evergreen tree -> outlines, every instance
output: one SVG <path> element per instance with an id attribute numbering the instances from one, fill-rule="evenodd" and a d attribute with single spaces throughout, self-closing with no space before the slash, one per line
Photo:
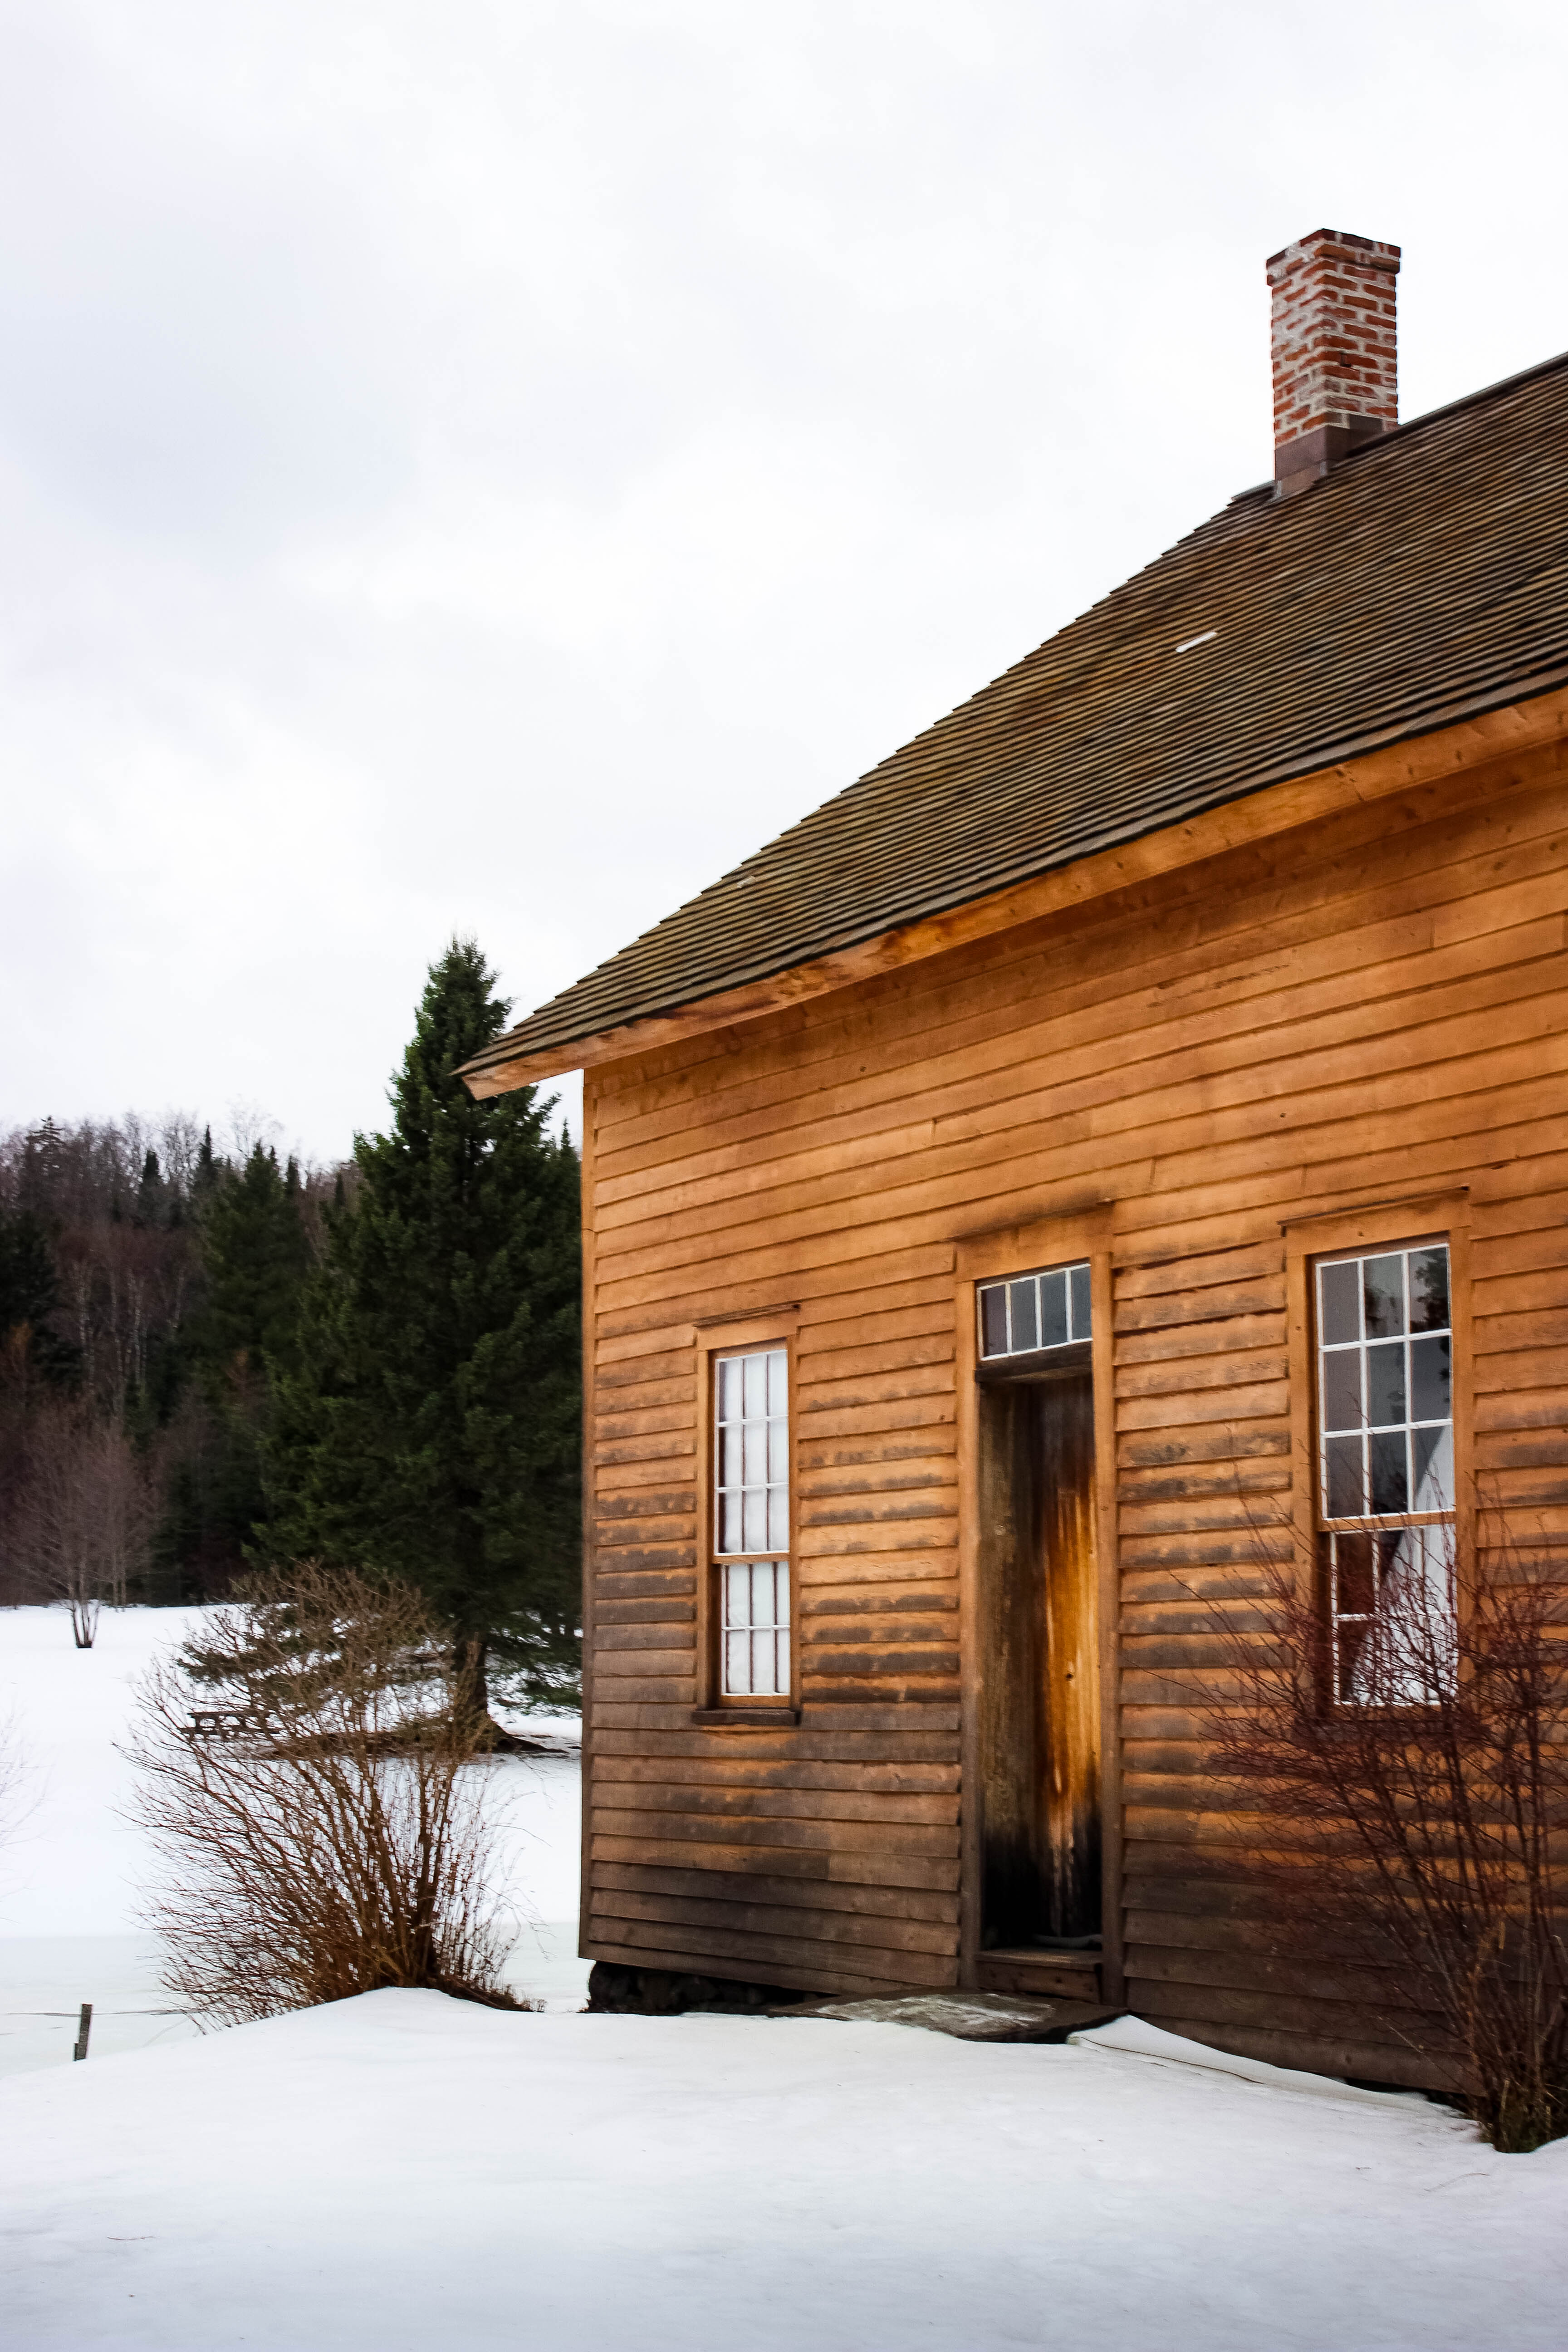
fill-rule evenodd
<path id="1" fill-rule="evenodd" d="M 226 1164 L 214 1152 L 210 1124 L 205 1127 L 191 1181 L 191 1190 L 194 1200 L 198 1206 L 211 1198 L 217 1187 Z"/>
<path id="2" fill-rule="evenodd" d="M 301 1295 L 310 1255 L 296 1163 L 280 1171 L 275 1150 L 258 1144 L 238 1176 L 228 1175 L 205 1150 L 210 1176 L 199 1213 L 205 1298 L 176 1346 L 153 1366 L 160 1418 L 169 1418 L 184 1391 L 182 1433 L 156 1551 L 163 1564 L 195 1573 L 202 1589 L 221 1588 L 243 1564 L 266 1513 L 261 1454 L 272 1412 L 274 1379 L 292 1362 Z"/>
<path id="3" fill-rule="evenodd" d="M 575 1150 L 549 1138 L 534 1088 L 476 1102 L 454 1071 L 501 1031 L 510 1007 L 494 995 L 494 977 L 473 942 L 455 940 L 429 974 L 412 1040 L 391 1090 L 392 1132 L 356 1139 L 353 1200 L 328 1213 L 326 1258 L 307 1286 L 295 1368 L 278 1381 L 278 1419 L 268 1448 L 269 1553 L 280 1561 L 306 1557 L 397 1576 L 421 1588 L 452 1625 L 467 1703 L 487 1708 L 490 1669 L 525 1701 L 558 1695 L 574 1682 L 577 1665 L 580 1402 L 579 1182 Z"/>
<path id="4" fill-rule="evenodd" d="M 36 1213 L 26 1210 L 9 1213 L 0 1207 L 0 1356 L 16 1374 L 35 1376 L 55 1388 L 74 1388 L 80 1375 L 79 1350 L 60 1334 L 56 1320 L 60 1305 L 58 1276 L 44 1223 Z"/>
<path id="5" fill-rule="evenodd" d="M 286 1172 L 280 1172 L 275 1150 L 257 1144 L 238 1178 L 215 1186 L 202 1215 L 202 1242 L 207 1289 L 205 1306 L 195 1332 L 197 1352 L 208 1364 L 234 1368 L 237 1360 L 260 1373 L 266 1359 L 285 1365 L 292 1354 L 301 1287 L 308 1265 L 309 1245 L 300 1211 L 300 1187 L 297 1163 L 290 1157 Z"/>
<path id="6" fill-rule="evenodd" d="M 168 1203 L 157 1151 L 149 1146 L 145 1153 L 138 1188 L 135 1221 L 139 1225 L 151 1226 L 166 1222 Z"/>

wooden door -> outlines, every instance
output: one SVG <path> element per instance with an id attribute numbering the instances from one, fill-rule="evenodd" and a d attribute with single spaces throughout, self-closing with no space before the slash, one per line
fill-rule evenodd
<path id="1" fill-rule="evenodd" d="M 1100 1777 L 1092 1388 L 1087 1371 L 1059 1378 L 996 1381 L 983 1392 L 981 1414 L 981 1513 L 983 1848 L 982 1942 L 988 1948 L 1079 1943 L 1100 1935 Z"/>

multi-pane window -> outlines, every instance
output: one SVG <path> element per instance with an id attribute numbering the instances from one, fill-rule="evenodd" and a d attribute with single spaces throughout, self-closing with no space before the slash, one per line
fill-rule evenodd
<path id="1" fill-rule="evenodd" d="M 981 1355 L 986 1360 L 1076 1344 L 1090 1338 L 1090 1267 L 1087 1261 L 978 1286 Z"/>
<path id="2" fill-rule="evenodd" d="M 789 1564 L 786 1560 L 723 1564 L 722 1692 L 725 1696 L 779 1696 L 788 1695 L 790 1685 Z"/>
<path id="3" fill-rule="evenodd" d="M 1335 1696 L 1344 1702 L 1420 1697 L 1445 1673 L 1452 1606 L 1452 1517 L 1455 1497 L 1449 1252 L 1445 1243 L 1426 1243 L 1320 1260 L 1315 1267 L 1319 1442 L 1318 1505 L 1325 1533 Z"/>
<path id="4" fill-rule="evenodd" d="M 721 1614 L 720 1687 L 723 1697 L 781 1697 L 790 1691 L 789 1449 L 787 1352 L 776 1347 L 719 1357 L 714 1364 L 715 1463 L 714 1521 Z"/>

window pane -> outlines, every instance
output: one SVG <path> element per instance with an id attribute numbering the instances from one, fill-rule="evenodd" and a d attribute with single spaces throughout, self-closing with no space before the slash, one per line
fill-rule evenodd
<path id="1" fill-rule="evenodd" d="M 1413 1332 L 1444 1329 L 1450 1326 L 1447 1247 L 1440 1246 L 1411 1253 L 1409 1263 L 1410 1327 Z"/>
<path id="2" fill-rule="evenodd" d="M 1363 1516 L 1366 1509 L 1363 1465 L 1363 1439 L 1358 1437 L 1331 1437 L 1326 1444 L 1326 1481 L 1325 1513 L 1331 1518 Z"/>
<path id="3" fill-rule="evenodd" d="M 786 1696 L 789 1671 L 788 1607 L 789 1576 L 787 1561 L 765 1561 L 731 1567 L 725 1573 L 726 1631 L 724 1635 L 722 1691 L 726 1696 Z"/>
<path id="4" fill-rule="evenodd" d="M 1405 1328 L 1404 1301 L 1404 1257 L 1399 1254 L 1363 1260 L 1363 1291 L 1367 1339 L 1403 1334 Z"/>
<path id="5" fill-rule="evenodd" d="M 1454 1456 L 1452 1423 L 1413 1431 L 1415 1487 L 1414 1508 L 1421 1512 L 1452 1510 L 1455 1499 Z"/>
<path id="6" fill-rule="evenodd" d="M 1454 1685 L 1456 1651 L 1451 1566 L 1452 1528 L 1448 1524 L 1330 1538 L 1334 1555 L 1333 1597 L 1336 1696 L 1340 1701 L 1364 1706 L 1431 1705 Z"/>
<path id="7" fill-rule="evenodd" d="M 1436 1439 L 1416 1442 L 1410 1424 L 1449 1423 L 1452 1410 L 1451 1340 L 1442 1324 L 1449 1310 L 1447 1245 L 1434 1244 L 1319 1265 L 1320 1383 L 1326 1507 L 1330 1516 L 1373 1514 L 1382 1517 L 1448 1506 L 1416 1499 L 1417 1491 L 1451 1471 L 1451 1453 L 1439 1469 Z M 1340 1510 L 1326 1499 L 1331 1484 L 1337 1500 L 1350 1495 L 1351 1449 L 1338 1441 L 1358 1424 L 1368 1429 L 1365 1498 L 1356 1514 Z M 1420 1337 L 1403 1339 L 1407 1304 Z M 1363 1345 L 1348 1340 L 1359 1319 L 1363 1328 Z M 1331 1341 L 1330 1331 L 1348 1335 L 1345 1340 Z"/>
<path id="8" fill-rule="evenodd" d="M 983 1358 L 1025 1354 L 1087 1340 L 1091 1331 L 1091 1289 L 1089 1266 L 1082 1264 L 978 1286 L 981 1350 Z"/>
<path id="9" fill-rule="evenodd" d="M 1328 1352 L 1323 1358 L 1323 1393 L 1324 1426 L 1331 1431 L 1360 1430 L 1363 1426 L 1364 1413 L 1361 1376 L 1362 1352 L 1358 1348 Z"/>
<path id="10" fill-rule="evenodd" d="M 1405 1349 L 1403 1340 L 1369 1347 L 1366 1351 L 1368 1385 L 1368 1423 L 1373 1428 L 1405 1423 L 1406 1416 L 1405 1401 Z"/>
<path id="11" fill-rule="evenodd" d="M 1375 1599 L 1373 1537 L 1369 1534 L 1341 1534 L 1331 1538 L 1335 1559 L 1335 1607 L 1341 1615 L 1363 1615 L 1372 1613 Z"/>
<path id="12" fill-rule="evenodd" d="M 1409 1496 L 1405 1431 L 1373 1434 L 1369 1442 L 1371 1457 L 1372 1512 L 1379 1516 L 1408 1509 Z"/>
<path id="13" fill-rule="evenodd" d="M 1355 1260 L 1328 1265 L 1320 1268 L 1321 1340 L 1326 1346 L 1360 1339 L 1360 1265 Z"/>
<path id="14" fill-rule="evenodd" d="M 716 1445 L 716 1553 L 757 1555 L 776 1552 L 788 1544 L 788 1465 L 787 1351 L 771 1348 L 717 1361 L 714 1395 L 720 1418 Z M 787 1612 L 787 1563 L 769 1557 L 738 1561 L 731 1558 L 721 1566 L 721 1690 L 725 1696 L 778 1696 L 778 1623 Z M 726 1404 L 733 1409 L 731 1420 L 722 1418 Z"/>
<path id="15" fill-rule="evenodd" d="M 1447 1419 L 1451 1411 L 1451 1342 L 1448 1337 L 1418 1339 L 1411 1343 L 1412 1396 L 1411 1419 L 1418 1422 Z"/>
<path id="16" fill-rule="evenodd" d="M 1362 1653 L 1366 1643 L 1370 1628 L 1366 1622 L 1352 1625 L 1342 1625 L 1339 1628 L 1336 1643 L 1337 1682 L 1336 1697 L 1342 1702 L 1351 1702 L 1358 1696 L 1361 1681 Z"/>

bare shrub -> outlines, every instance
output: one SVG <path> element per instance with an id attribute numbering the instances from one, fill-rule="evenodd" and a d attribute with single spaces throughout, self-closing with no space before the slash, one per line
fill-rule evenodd
<path id="1" fill-rule="evenodd" d="M 499 1899 L 501 1766 L 484 1756 L 484 1722 L 460 1705 L 450 1674 L 450 1637 L 415 1591 L 310 1564 L 255 1582 L 241 1599 L 206 1613 L 200 1636 L 142 1677 L 130 1758 L 139 1776 L 130 1816 L 148 1833 L 163 1866 L 144 1914 L 171 1955 L 164 1980 L 193 2013 L 217 2023 L 239 2022 L 385 1987 L 426 1987 L 505 2007 L 524 2007 L 505 1990 L 500 1970 L 515 1928 Z"/>
<path id="2" fill-rule="evenodd" d="M 1346 1687 L 1312 1578 L 1276 1547 L 1265 1568 L 1265 1604 L 1256 1633 L 1216 1615 L 1212 1621 L 1233 1675 L 1234 1701 L 1207 1711 L 1213 1765 L 1258 1816 L 1267 1851 L 1246 1868 L 1268 1887 L 1298 1953 L 1312 1949 L 1357 1965 L 1366 2000 L 1383 2026 L 1462 2088 L 1463 2100 L 1496 2148 L 1522 2151 L 1568 2133 L 1568 1716 L 1561 1576 L 1500 1540 L 1459 1549 L 1448 1526 L 1428 1529 L 1420 1559 L 1389 1578 Z"/>
<path id="3" fill-rule="evenodd" d="M 123 1604 L 129 1581 L 146 1566 L 156 1520 L 156 1498 L 148 1470 L 120 1423 L 99 1416 L 88 1406 L 60 1402 L 37 1412 L 29 1433 L 27 1465 L 12 1543 L 26 1589 L 46 1599 L 67 1603 L 78 1648 L 91 1648 L 102 1602 Z"/>

